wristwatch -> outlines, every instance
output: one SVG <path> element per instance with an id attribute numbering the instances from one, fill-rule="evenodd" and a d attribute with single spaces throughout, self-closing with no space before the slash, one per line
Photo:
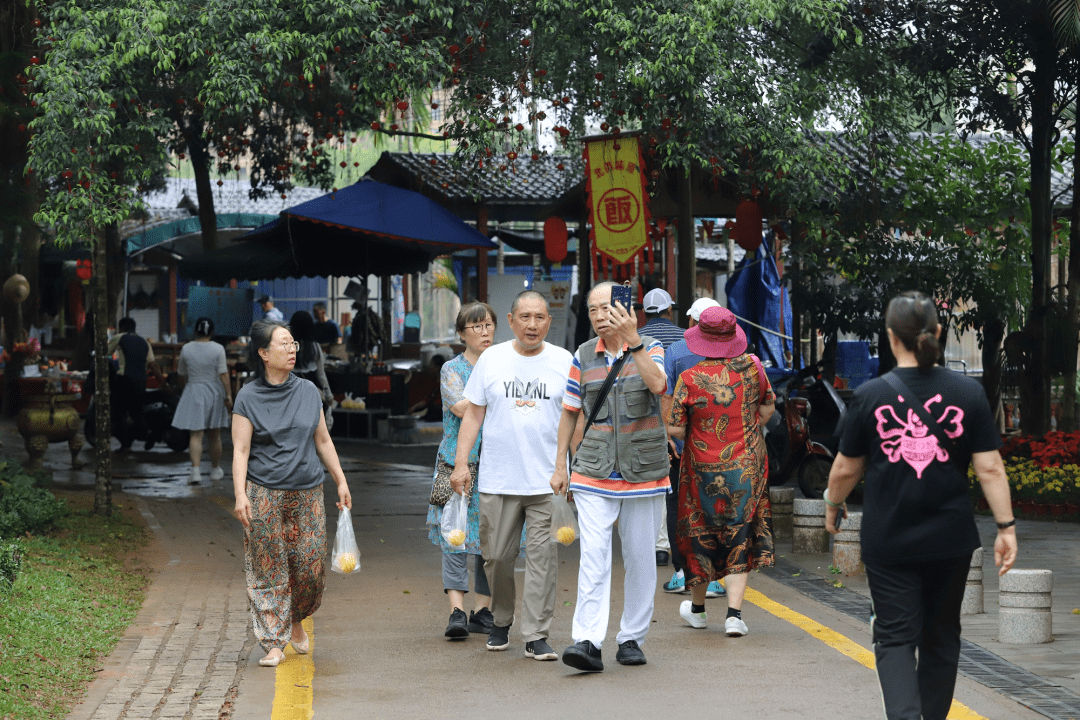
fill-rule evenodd
<path id="1" fill-rule="evenodd" d="M 996 523 L 998 529 L 1003 530 L 1015 526 L 1016 522 L 1015 518 L 1011 520 L 1006 522 L 1000 522 Z"/>
<path id="2" fill-rule="evenodd" d="M 628 353 L 632 354 L 644 349 L 644 343 L 640 342 L 639 344 L 633 347 L 628 348 Z"/>

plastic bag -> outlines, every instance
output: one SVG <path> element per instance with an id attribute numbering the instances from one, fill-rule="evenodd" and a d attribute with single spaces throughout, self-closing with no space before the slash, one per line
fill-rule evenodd
<path id="1" fill-rule="evenodd" d="M 465 544 L 468 512 L 468 496 L 454 492 L 443 508 L 441 526 L 442 536 L 451 547 L 461 547 Z"/>
<path id="2" fill-rule="evenodd" d="M 335 539 L 332 552 L 332 559 L 331 570 L 341 574 L 352 574 L 360 570 L 360 552 L 356 543 L 350 509 L 341 509 L 339 514 Z"/>
<path id="3" fill-rule="evenodd" d="M 567 500 L 566 493 L 562 495 L 556 495 L 552 502 L 552 512 L 551 533 L 552 539 L 567 547 L 577 540 L 579 533 L 578 524 L 574 513 Z"/>

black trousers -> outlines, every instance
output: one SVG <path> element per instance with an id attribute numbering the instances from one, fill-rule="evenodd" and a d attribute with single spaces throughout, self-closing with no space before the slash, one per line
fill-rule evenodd
<path id="1" fill-rule="evenodd" d="M 951 704 L 956 678 L 961 641 L 960 613 L 970 556 L 931 562 L 889 565 L 866 563 L 866 572 L 872 600 L 872 631 L 877 670 L 887 720 L 945 720 Z"/>
<path id="2" fill-rule="evenodd" d="M 672 454 L 669 446 L 670 473 L 669 477 L 672 491 L 666 495 L 666 525 L 670 548 L 670 555 L 674 571 L 677 572 L 684 568 L 684 559 L 677 546 L 676 530 L 678 517 L 680 460 Z"/>

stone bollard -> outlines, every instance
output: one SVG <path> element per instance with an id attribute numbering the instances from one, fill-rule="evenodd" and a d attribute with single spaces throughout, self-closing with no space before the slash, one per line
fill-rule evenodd
<path id="1" fill-rule="evenodd" d="M 961 608 L 961 615 L 983 614 L 984 610 L 983 593 L 983 548 L 979 547 L 973 553 L 967 578 L 965 590 Z"/>
<path id="2" fill-rule="evenodd" d="M 839 532 L 833 538 L 833 546 L 832 550 L 833 564 L 845 575 L 852 575 L 864 572 L 864 568 L 861 557 L 860 533 L 862 516 L 862 512 L 849 512 L 848 517 L 842 520 Z"/>
<path id="3" fill-rule="evenodd" d="M 792 536 L 792 504 L 794 497 L 794 488 L 786 487 L 775 487 L 769 489 L 772 520 L 772 527 L 774 540 L 789 540 Z"/>
<path id="4" fill-rule="evenodd" d="M 999 578 L 999 608 L 1000 621 L 998 642 L 1009 644 L 1030 644 L 1047 643 L 1053 640 L 1052 632 L 1051 597 L 1053 576 L 1050 570 L 1020 570 L 1014 569 Z"/>
<path id="5" fill-rule="evenodd" d="M 793 498 L 793 520 L 792 551 L 796 554 L 804 554 L 825 553 L 829 552 L 829 535 L 824 526 L 825 502 L 820 499 Z"/>

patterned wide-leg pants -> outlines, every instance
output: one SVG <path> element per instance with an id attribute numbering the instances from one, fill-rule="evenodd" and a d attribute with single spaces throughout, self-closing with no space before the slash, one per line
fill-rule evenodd
<path id="1" fill-rule="evenodd" d="M 252 512 L 251 526 L 245 533 L 245 569 L 255 635 L 263 650 L 284 649 L 291 637 L 292 625 L 310 616 L 319 608 L 325 583 L 326 528 L 323 486 L 302 490 L 273 490 L 249 481 L 247 490 Z"/>

